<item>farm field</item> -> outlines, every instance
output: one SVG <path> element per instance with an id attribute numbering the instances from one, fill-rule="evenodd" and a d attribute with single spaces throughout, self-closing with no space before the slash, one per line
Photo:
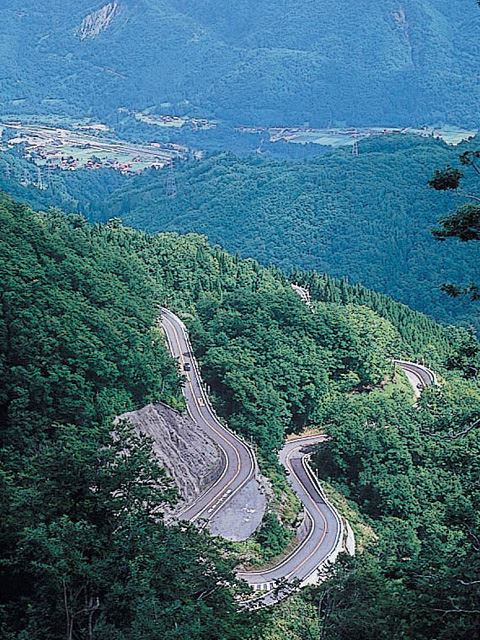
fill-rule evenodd
<path id="1" fill-rule="evenodd" d="M 281 141 L 299 144 L 306 144 L 310 143 L 334 147 L 353 145 L 357 141 L 375 136 L 396 134 L 403 135 L 417 135 L 421 137 L 430 137 L 440 139 L 450 145 L 456 145 L 477 135 L 477 130 L 467 130 L 453 126 L 446 125 L 438 127 L 426 126 L 421 128 L 409 127 L 402 128 L 382 127 L 356 128 L 352 127 L 346 128 L 317 129 L 303 128 L 269 128 L 270 142 L 276 142 Z"/>
<path id="2" fill-rule="evenodd" d="M 129 111 L 125 109 L 120 109 L 119 112 L 126 112 L 135 119 L 146 124 L 166 128 L 180 129 L 184 127 L 189 127 L 195 131 L 202 130 L 207 130 L 216 128 L 218 123 L 204 118 L 191 118 L 186 116 L 164 115 L 158 115 L 135 111 Z"/>
<path id="3" fill-rule="evenodd" d="M 189 149 L 183 145 L 158 143 L 138 144 L 113 138 L 107 126 L 99 123 L 87 124 L 77 124 L 73 129 L 49 125 L 16 121 L 5 121 L 0 123 L 4 146 L 11 149 L 22 145 L 25 157 L 39 166 L 67 170 L 86 168 L 94 169 L 106 167 L 115 169 L 125 173 L 136 173 L 150 167 L 161 168 L 172 163 L 175 159 L 184 158 L 189 154 Z"/>

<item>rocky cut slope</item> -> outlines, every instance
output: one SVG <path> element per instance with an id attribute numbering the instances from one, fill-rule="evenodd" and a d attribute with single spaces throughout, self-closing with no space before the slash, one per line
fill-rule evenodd
<path id="1" fill-rule="evenodd" d="M 99 9 L 87 15 L 83 20 L 78 30 L 77 34 L 81 41 L 89 38 L 94 38 L 107 29 L 119 11 L 119 2 L 110 2 Z"/>
<path id="2" fill-rule="evenodd" d="M 134 426 L 137 431 L 152 438 L 154 452 L 160 463 L 174 481 L 180 495 L 183 500 L 176 505 L 175 513 L 193 503 L 199 495 L 218 479 L 223 470 L 224 463 L 219 449 L 214 442 L 198 429 L 192 419 L 186 414 L 182 414 L 163 403 L 158 402 L 146 406 L 142 409 L 121 415 L 120 419 L 125 419 Z"/>

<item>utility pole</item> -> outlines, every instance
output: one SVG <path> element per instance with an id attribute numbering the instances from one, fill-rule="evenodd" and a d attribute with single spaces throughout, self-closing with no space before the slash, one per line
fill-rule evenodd
<path id="1" fill-rule="evenodd" d="M 259 146 L 258 147 L 256 150 L 256 154 L 259 155 L 265 154 L 264 153 L 263 147 L 265 139 L 263 135 L 262 135 Z"/>
<path id="2" fill-rule="evenodd" d="M 178 193 L 173 159 L 172 159 L 169 165 L 168 171 L 166 179 L 166 194 L 167 198 L 174 199 L 176 198 Z"/>
<path id="3" fill-rule="evenodd" d="M 40 166 L 37 166 L 37 183 L 36 185 L 39 190 L 45 190 L 46 187 L 45 186 L 44 181 L 43 183 L 42 172 Z"/>
<path id="4" fill-rule="evenodd" d="M 55 187 L 53 179 L 53 167 L 54 166 L 46 164 L 47 176 L 47 183 L 45 187 L 47 189 L 54 193 Z"/>
<path id="5" fill-rule="evenodd" d="M 359 149 L 358 140 L 360 136 L 360 134 L 357 129 L 355 129 L 352 135 L 353 139 L 352 152 L 353 157 L 358 157 L 359 153 Z"/>

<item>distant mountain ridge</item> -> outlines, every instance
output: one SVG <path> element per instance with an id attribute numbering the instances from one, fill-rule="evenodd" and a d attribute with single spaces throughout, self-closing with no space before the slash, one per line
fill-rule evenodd
<path id="1" fill-rule="evenodd" d="M 473 0 L 387 0 L 375 4 L 369 0 L 264 0 L 240 0 L 234 4 L 209 0 L 116 0 L 111 2 L 88 0 L 65 0 L 61 3 L 39 4 L 33 0 L 4 0 L 0 9 L 0 53 L 2 61 L 0 112 L 7 113 L 64 113 L 113 117 L 120 106 L 143 109 L 169 104 L 174 111 L 213 116 L 241 123 L 326 125 L 330 123 L 369 124 L 420 124 L 440 121 L 473 126 L 478 123 L 477 106 L 480 95 L 477 70 L 480 14 Z"/>

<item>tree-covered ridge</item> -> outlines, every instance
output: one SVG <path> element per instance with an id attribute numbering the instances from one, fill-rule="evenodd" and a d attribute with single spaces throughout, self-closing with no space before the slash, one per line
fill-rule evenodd
<path id="1" fill-rule="evenodd" d="M 478 344 L 466 331 L 438 326 L 427 317 L 376 293 L 314 274 L 295 273 L 299 282 L 309 283 L 315 300 L 310 310 L 296 297 L 282 273 L 225 254 L 218 249 L 210 250 L 201 237 L 182 238 L 179 260 L 185 265 L 169 261 L 170 277 L 178 296 L 182 286 L 189 291 L 190 308 L 178 297 L 171 302 L 192 315 L 189 323 L 205 377 L 216 395 L 217 407 L 233 427 L 260 445 L 259 453 L 272 464 L 271 450 L 278 447 L 286 433 L 318 423 L 332 438 L 316 457 L 322 478 L 329 477 L 344 494 L 357 503 L 378 537 L 364 555 L 340 568 L 324 587 L 302 596 L 310 615 L 297 624 L 303 634 L 320 627 L 325 638 L 431 638 L 441 626 L 440 638 L 469 638 L 477 627 L 478 572 L 479 566 L 478 428 L 480 417 L 480 392 L 477 379 L 467 380 L 478 367 Z M 408 357 L 430 354 L 443 386 L 426 392 L 418 407 L 413 407 L 410 390 L 382 383 L 392 377 L 391 356 L 400 353 Z M 282 607 L 273 615 L 272 628 L 284 628 L 275 638 L 292 638 L 292 620 L 282 620 Z M 283 535 L 272 526 L 261 534 L 271 543 Z M 179 238 L 170 233 L 161 240 L 173 247 Z"/>
<path id="2" fill-rule="evenodd" d="M 373 310 L 394 325 L 401 338 L 396 357 L 404 357 L 429 363 L 433 367 L 468 368 L 468 356 L 474 356 L 477 350 L 477 342 L 474 333 L 452 327 L 446 327 L 435 322 L 432 318 L 396 301 L 385 295 L 356 284 L 350 284 L 347 279 L 336 279 L 313 271 L 305 272 L 294 270 L 291 274 L 292 280 L 307 287 L 313 300 L 343 304 L 361 304 Z"/>
<path id="3" fill-rule="evenodd" d="M 3 369 L 9 370 L 11 378 L 4 380 L 3 409 L 24 434 L 30 424 L 38 426 L 56 421 L 84 424 L 96 422 L 150 399 L 161 397 L 167 400 L 178 393 L 177 379 L 161 342 L 153 333 L 156 314 L 155 301 L 160 301 L 160 292 L 139 259 L 119 247 L 112 247 L 105 239 L 116 231 L 107 227 L 100 231 L 88 225 L 79 217 L 66 222 L 62 213 L 34 214 L 27 207 L 2 199 L 2 260 Z M 140 375 L 139 361 L 144 369 Z"/>
<path id="4" fill-rule="evenodd" d="M 477 363 L 477 343 L 470 333 L 463 329 L 438 325 L 426 316 L 379 294 L 313 273 L 294 272 L 293 277 L 311 287 L 315 305 L 313 314 L 293 291 L 286 276 L 279 269 L 261 267 L 255 260 L 242 260 L 208 244 L 206 238 L 191 234 L 184 236 L 168 233 L 151 236 L 127 228 L 117 238 L 127 237 L 149 269 L 164 284 L 166 304 L 183 314 L 188 323 L 205 378 L 217 395 L 218 407 L 234 427 L 260 444 L 263 453 L 269 455 L 278 449 L 286 433 L 321 422 L 327 398 L 332 394 L 375 387 L 392 376 L 392 357 L 423 358 L 440 371 L 457 370 L 462 374 Z"/>
<path id="5" fill-rule="evenodd" d="M 149 234 L 124 227 L 118 219 L 92 226 L 79 216 L 37 213 L 4 197 L 1 204 L 2 224 L 1 410 L 2 420 L 2 521 L 0 530 L 2 554 L 0 629 L 8 640 L 76 637 L 177 640 L 259 638 L 274 624 L 286 629 L 280 640 L 291 640 L 281 609 L 262 618 L 237 612 L 231 557 L 207 536 L 192 529 L 165 528 L 154 512 L 159 503 L 172 498 L 170 485 L 151 457 L 149 443 L 134 437 L 127 426 L 117 426 L 112 441 L 112 416 L 154 398 L 179 402 L 178 377 L 155 324 L 159 305 L 167 305 L 182 315 L 192 333 L 194 346 L 218 409 L 232 427 L 255 442 L 262 462 L 282 488 L 274 456 L 286 434 L 312 426 L 323 427 L 333 439 L 319 460 L 323 473 L 360 505 L 379 535 L 379 543 L 326 584 L 332 592 L 315 591 L 305 595 L 305 611 L 321 611 L 321 618 L 303 619 L 301 625 L 326 626 L 326 638 L 342 638 L 351 624 L 366 639 L 379 610 L 384 620 L 377 636 L 395 630 L 394 639 L 411 637 L 417 620 L 407 606 L 391 607 L 396 592 L 409 603 L 419 599 L 418 616 L 425 639 L 446 606 L 447 588 L 454 594 L 453 608 L 470 609 L 474 582 L 478 552 L 475 418 L 480 416 L 478 382 L 464 378 L 478 365 L 477 344 L 466 331 L 441 326 L 379 294 L 313 274 L 295 273 L 296 280 L 310 284 L 314 300 L 311 310 L 296 296 L 283 272 L 226 253 L 198 235 Z M 392 385 L 392 356 L 430 355 L 444 383 L 413 409 L 411 390 Z M 414 574 L 426 568 L 439 572 L 445 583 L 425 597 Z M 270 514 L 261 535 L 271 547 L 281 548 L 284 531 Z M 452 628 L 472 632 L 476 619 L 457 610 L 442 637 L 454 639 Z M 455 555 L 462 560 L 458 568 L 449 562 Z M 338 588 L 344 595 L 339 605 L 334 598 Z"/>
<path id="6" fill-rule="evenodd" d="M 153 458 L 149 442 L 135 436 L 127 425 L 112 426 L 113 415 L 158 399 L 179 403 L 179 379 L 156 322 L 163 293 L 158 281 L 149 275 L 147 267 L 129 246 L 128 235 L 113 225 L 90 227 L 82 218 L 40 214 L 3 197 L 0 203 L 1 235 L 0 399 L 1 523 L 0 629 L 3 639 L 103 638 L 120 639 L 251 638 L 251 623 L 237 613 L 233 593 L 232 562 L 214 541 L 192 529 L 166 528 L 159 519 L 158 507 L 174 498 L 171 486 Z"/>
<path id="7" fill-rule="evenodd" d="M 131 225 L 150 231 L 200 232 L 229 250 L 255 258 L 264 264 L 275 264 L 287 271 L 293 268 L 313 269 L 339 277 L 345 276 L 370 288 L 386 293 L 410 306 L 447 322 L 462 320 L 469 324 L 478 322 L 468 301 L 452 301 L 439 290 L 442 283 L 468 280 L 477 270 L 476 252 L 467 245 L 436 243 L 430 232 L 439 217 L 455 205 L 455 195 L 435 193 L 426 185 L 436 167 L 455 162 L 459 151 L 437 141 L 395 138 L 380 138 L 362 143 L 358 159 L 343 150 L 302 163 L 274 162 L 259 158 L 239 159 L 227 154 L 214 156 L 200 162 L 187 163 L 176 168 L 178 196 L 175 200 L 166 196 L 165 175 L 148 173 L 127 182 L 114 193 L 105 206 L 105 216 L 120 215 Z"/>
<path id="8" fill-rule="evenodd" d="M 332 412 L 325 427 L 331 438 L 329 445 L 318 452 L 316 460 L 321 477 L 331 479 L 341 491 L 357 504 L 379 538 L 365 553 L 337 568 L 334 578 L 312 597 L 320 606 L 324 637 L 334 640 L 347 637 L 389 639 L 467 639 L 478 636 L 480 551 L 479 541 L 480 523 L 479 459 L 480 391 L 478 384 L 451 379 L 439 388 L 425 391 L 417 408 L 409 407 L 400 396 L 374 393 L 370 398 L 360 397 L 343 398 Z"/>
<path id="9" fill-rule="evenodd" d="M 300 125 L 307 121 L 319 127 L 333 124 L 406 125 L 452 121 L 461 125 L 478 124 L 476 69 L 479 15 L 474 0 L 455 2 L 448 0 L 387 0 L 377 5 L 367 0 L 307 2 L 303 0 L 263 1 L 243 0 L 230 6 L 210 0 L 116 0 L 110 3 L 91 0 L 70 0 L 48 6 L 48 11 L 32 0 L 4 0 L 1 7 L 3 73 L 0 86 L 5 112 L 67 113 L 77 116 L 103 116 L 115 121 L 117 108 L 145 109 L 167 104 L 166 110 L 203 116 L 214 116 L 241 124 Z M 102 22 L 98 12 L 103 6 L 115 7 L 109 22 Z M 85 22 L 95 28 L 85 31 Z"/>
<path id="10" fill-rule="evenodd" d="M 57 207 L 70 213 L 81 213 L 93 219 L 98 210 L 99 203 L 105 201 L 115 189 L 123 185 L 126 179 L 123 175 L 114 170 L 104 169 L 95 171 L 81 170 L 72 172 L 62 171 L 49 171 L 23 159 L 20 154 L 15 151 L 1 151 L 0 156 L 0 190 L 5 192 L 15 199 L 27 203 L 34 208 L 40 210 L 46 210 L 50 207 Z"/>
<path id="11" fill-rule="evenodd" d="M 228 250 L 253 257 L 264 264 L 275 264 L 288 273 L 292 268 L 312 269 L 350 280 L 387 294 L 442 321 L 479 325 L 475 307 L 466 300 L 452 300 L 441 291 L 444 282 L 475 281 L 477 262 L 475 249 L 458 242 L 436 243 L 430 231 L 442 216 L 463 199 L 449 192 L 435 193 L 427 184 L 437 166 L 458 165 L 458 151 L 437 141 L 398 137 L 385 137 L 362 142 L 360 156 L 355 158 L 345 149 L 301 163 L 276 162 L 263 158 L 240 159 L 228 154 L 211 156 L 200 162 L 181 163 L 175 169 L 178 195 L 174 199 L 167 196 L 165 171 L 149 172 L 128 179 L 111 172 L 53 172 L 45 190 L 35 189 L 36 169 L 11 153 L 0 156 L 0 184 L 15 197 L 26 201 L 36 208 L 60 207 L 68 211 L 82 212 L 91 220 L 105 220 L 112 216 L 121 216 L 128 224 L 147 231 L 201 232 Z M 474 189 L 474 177 L 466 175 L 465 190 Z M 474 142 L 460 146 L 461 154 L 475 148 Z"/>
<path id="12" fill-rule="evenodd" d="M 170 277 L 178 293 L 183 286 L 190 290 L 188 312 L 179 296 L 171 302 L 193 315 L 189 320 L 204 376 L 214 391 L 218 409 L 236 429 L 259 444 L 261 456 L 272 464 L 271 450 L 279 446 L 284 434 L 317 423 L 332 437 L 316 458 L 321 477 L 330 479 L 350 500 L 356 503 L 375 532 L 375 540 L 364 555 L 340 567 L 325 587 L 304 594 L 301 601 L 310 615 L 299 621 L 294 614 L 283 619 L 282 605 L 265 631 L 265 638 L 292 639 L 294 624 L 299 638 L 368 638 L 470 638 L 476 634 L 479 560 L 478 432 L 480 416 L 480 392 L 477 379 L 467 380 L 478 367 L 478 343 L 466 331 L 444 327 L 382 295 L 316 274 L 294 273 L 296 280 L 309 285 L 315 302 L 309 310 L 291 290 L 283 274 L 273 269 L 261 269 L 254 261 L 242 261 L 217 249 L 211 250 L 201 237 L 182 238 L 179 260 L 185 265 L 169 261 Z M 407 357 L 430 356 L 443 386 L 427 391 L 417 407 L 413 406 L 409 387 L 382 385 L 392 374 L 390 356 L 401 354 Z M 272 526 L 261 534 L 272 544 L 283 535 Z M 170 233 L 162 239 L 173 247 L 179 238 Z"/>

